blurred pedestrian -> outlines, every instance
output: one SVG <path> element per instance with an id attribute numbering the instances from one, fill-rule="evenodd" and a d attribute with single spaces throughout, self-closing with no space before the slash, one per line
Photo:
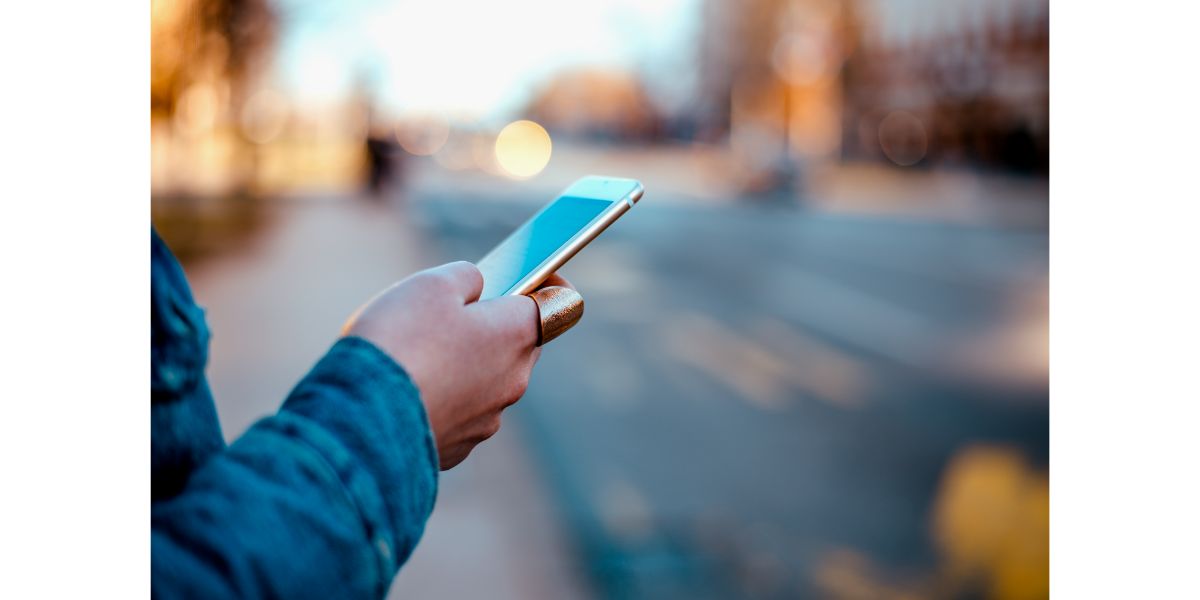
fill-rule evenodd
<path id="1" fill-rule="evenodd" d="M 373 131 L 367 135 L 365 142 L 365 148 L 367 159 L 367 176 L 366 187 L 369 196 L 373 198 L 383 198 L 387 190 L 402 177 L 401 164 L 396 142 L 389 136 L 384 133 Z"/>

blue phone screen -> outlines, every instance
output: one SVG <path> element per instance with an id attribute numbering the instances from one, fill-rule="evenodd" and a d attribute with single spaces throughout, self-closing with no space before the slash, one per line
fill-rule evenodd
<path id="1" fill-rule="evenodd" d="M 484 288 L 480 300 L 501 296 L 505 293 L 611 205 L 613 201 L 570 196 L 562 196 L 531 220 L 522 225 L 477 264 L 484 277 Z"/>

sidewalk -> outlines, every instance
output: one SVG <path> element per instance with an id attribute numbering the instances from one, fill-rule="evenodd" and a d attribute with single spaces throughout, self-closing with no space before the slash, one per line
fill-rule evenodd
<path id="1" fill-rule="evenodd" d="M 187 268 L 197 300 L 206 310 L 213 336 L 208 373 L 226 437 L 235 439 L 254 421 L 275 411 L 290 389 L 332 343 L 345 318 L 367 298 L 395 280 L 436 261 L 423 238 L 396 209 L 351 198 L 320 198 L 278 202 L 270 206 L 268 224 L 244 250 Z M 584 598 L 589 595 L 572 570 L 572 559 L 545 488 L 532 467 L 516 422 L 506 422 L 505 430 L 479 448 L 465 463 L 442 477 L 437 505 L 420 545 L 393 585 L 390 598 Z"/>

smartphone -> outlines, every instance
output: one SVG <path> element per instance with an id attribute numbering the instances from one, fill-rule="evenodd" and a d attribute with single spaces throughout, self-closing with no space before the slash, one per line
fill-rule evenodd
<path id="1" fill-rule="evenodd" d="M 536 290 L 539 285 L 639 201 L 645 189 L 637 180 L 594 176 L 587 176 L 575 182 L 505 239 L 476 264 L 485 279 L 481 300 L 507 295 L 524 295 Z"/>

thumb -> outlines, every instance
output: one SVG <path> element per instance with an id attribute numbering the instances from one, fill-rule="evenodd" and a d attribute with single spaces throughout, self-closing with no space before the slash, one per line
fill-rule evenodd
<path id="1" fill-rule="evenodd" d="M 457 261 L 426 270 L 427 274 L 444 282 L 457 296 L 461 297 L 464 304 L 476 302 L 483 290 L 484 282 L 482 274 L 474 264 L 464 261 Z"/>

